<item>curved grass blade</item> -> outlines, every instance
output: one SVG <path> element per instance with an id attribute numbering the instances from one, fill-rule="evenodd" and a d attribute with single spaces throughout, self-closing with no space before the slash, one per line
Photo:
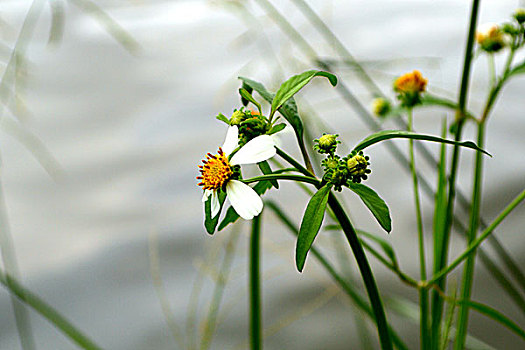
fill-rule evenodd
<path id="1" fill-rule="evenodd" d="M 293 76 L 282 84 L 278 90 L 272 102 L 270 117 L 288 100 L 310 82 L 314 77 L 318 76 L 322 76 L 327 78 L 334 87 L 337 83 L 337 77 L 330 73 L 323 71 L 314 70 L 310 70 L 302 73 L 298 75 Z"/>
<path id="2" fill-rule="evenodd" d="M 388 207 L 382 198 L 373 190 L 367 186 L 362 184 L 356 183 L 350 183 L 349 187 L 352 191 L 358 195 L 374 216 L 383 229 L 390 234 L 391 228 L 391 220 L 389 211 Z"/>
<path id="3" fill-rule="evenodd" d="M 322 223 L 331 188 L 331 184 L 326 184 L 314 194 L 310 200 L 305 211 L 301 224 L 297 240 L 296 249 L 296 263 L 297 269 L 301 272 L 303 270 L 307 255 L 312 245 L 314 240 L 318 233 Z"/>
<path id="4" fill-rule="evenodd" d="M 401 138 L 427 141 L 443 143 L 460 146 L 473 149 L 484 153 L 491 156 L 488 152 L 478 147 L 475 143 L 471 141 L 467 141 L 461 142 L 450 140 L 435 136 L 406 131 L 396 130 L 385 130 L 373 134 L 367 137 L 354 147 L 353 151 L 357 152 L 362 150 L 370 146 L 385 140 L 397 138 Z"/>

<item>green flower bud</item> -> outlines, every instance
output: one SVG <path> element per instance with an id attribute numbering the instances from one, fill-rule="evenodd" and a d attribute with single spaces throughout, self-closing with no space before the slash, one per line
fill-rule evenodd
<path id="1" fill-rule="evenodd" d="M 235 110 L 230 119 L 230 124 L 231 126 L 235 125 L 239 125 L 240 123 L 246 119 L 244 111 L 240 110 Z"/>
<path id="2" fill-rule="evenodd" d="M 525 21 L 525 8 L 520 8 L 516 9 L 513 15 L 516 20 L 519 24 L 523 24 Z"/>
<path id="3" fill-rule="evenodd" d="M 314 145 L 314 149 L 320 153 L 323 154 L 332 154 L 336 151 L 337 145 L 337 144 L 341 142 L 337 140 L 338 135 L 336 134 L 324 134 L 318 139 L 314 140 L 315 144 Z"/>
<path id="4" fill-rule="evenodd" d="M 377 98 L 373 100 L 372 105 L 372 110 L 374 114 L 374 115 L 382 117 L 387 115 L 390 111 L 391 109 L 391 105 L 389 101 L 383 98 Z"/>
<path id="5" fill-rule="evenodd" d="M 370 164 L 368 156 L 364 156 L 362 152 L 355 154 L 351 154 L 343 159 L 346 161 L 346 165 L 351 181 L 357 183 L 361 182 L 361 180 L 366 180 L 371 171 L 368 167 Z"/>

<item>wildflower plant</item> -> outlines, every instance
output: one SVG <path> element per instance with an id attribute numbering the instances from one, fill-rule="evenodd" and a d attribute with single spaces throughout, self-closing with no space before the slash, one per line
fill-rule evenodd
<path id="1" fill-rule="evenodd" d="M 302 272 L 311 249 L 323 223 L 325 212 L 329 211 L 345 235 L 355 257 L 369 297 L 382 348 L 390 350 L 392 344 L 391 333 L 379 292 L 361 242 L 353 225 L 335 193 L 347 188 L 359 197 L 382 228 L 388 233 L 392 231 L 392 222 L 389 209 L 384 200 L 371 188 L 362 183 L 372 173 L 370 158 L 364 154 L 364 149 L 387 140 L 402 139 L 427 141 L 473 149 L 480 154 L 486 153 L 473 142 L 451 140 L 438 136 L 421 134 L 408 130 L 386 130 L 369 135 L 351 149 L 342 149 L 338 134 L 324 133 L 308 147 L 303 139 L 303 124 L 293 97 L 315 77 L 326 77 L 334 87 L 338 83 L 335 75 L 325 71 L 311 70 L 292 77 L 283 83 L 274 95 L 259 82 L 241 77 L 242 85 L 239 92 L 243 106 L 235 109 L 229 118 L 221 114 L 216 118 L 228 125 L 226 140 L 216 155 L 209 154 L 200 169 L 199 185 L 203 187 L 203 201 L 205 205 L 205 226 L 209 234 L 213 234 L 217 227 L 221 230 L 241 217 L 247 220 L 254 219 L 252 241 L 257 239 L 263 205 L 261 198 L 270 188 L 279 189 L 278 181 L 292 181 L 309 184 L 317 189 L 306 205 L 296 242 L 295 259 L 296 268 Z M 404 108 L 412 108 L 420 103 L 428 82 L 418 70 L 396 79 L 395 89 Z M 285 128 L 284 120 L 293 128 L 303 158 L 302 162 L 289 155 L 287 151 L 277 147 L 271 135 Z M 260 317 L 258 296 L 258 271 L 252 269 L 251 290 L 254 296 L 251 305 L 252 324 L 261 324 L 256 318 Z M 309 147 L 325 157 L 320 163 L 324 173 L 319 178 L 315 173 L 308 154 Z M 259 164 L 261 175 L 250 178 L 242 178 L 242 164 Z M 291 168 L 271 169 L 267 160 L 274 156 L 278 156 L 289 164 Z M 255 91 L 271 106 L 267 118 L 263 113 L 261 103 L 251 94 Z M 231 204 L 219 223 L 226 196 Z M 252 341 L 257 342 L 260 337 L 259 330 L 252 328 Z M 401 273 L 409 284 L 417 286 L 418 282 Z M 251 266 L 259 266 L 254 260 L 259 254 L 253 251 Z M 257 108 L 257 112 L 245 109 L 250 102 Z M 248 187 L 250 183 L 255 183 L 254 187 Z"/>

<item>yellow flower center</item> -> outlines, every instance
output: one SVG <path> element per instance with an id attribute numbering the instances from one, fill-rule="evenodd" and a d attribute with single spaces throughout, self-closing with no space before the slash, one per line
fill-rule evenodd
<path id="1" fill-rule="evenodd" d="M 231 177 L 233 174 L 232 168 L 228 161 L 228 159 L 220 147 L 217 155 L 207 154 L 206 159 L 202 161 L 205 165 L 199 166 L 201 175 L 196 178 L 202 181 L 198 185 L 203 187 L 203 189 L 215 190 L 222 187 Z"/>

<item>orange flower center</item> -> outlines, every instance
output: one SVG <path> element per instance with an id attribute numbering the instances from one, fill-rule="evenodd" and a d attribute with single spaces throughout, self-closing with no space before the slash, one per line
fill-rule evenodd
<path id="1" fill-rule="evenodd" d="M 198 185 L 203 187 L 203 189 L 215 190 L 222 187 L 231 177 L 233 174 L 232 168 L 228 161 L 228 160 L 221 148 L 219 148 L 217 155 L 207 154 L 206 159 L 202 161 L 205 165 L 199 166 L 201 175 L 196 178 L 202 181 Z"/>

